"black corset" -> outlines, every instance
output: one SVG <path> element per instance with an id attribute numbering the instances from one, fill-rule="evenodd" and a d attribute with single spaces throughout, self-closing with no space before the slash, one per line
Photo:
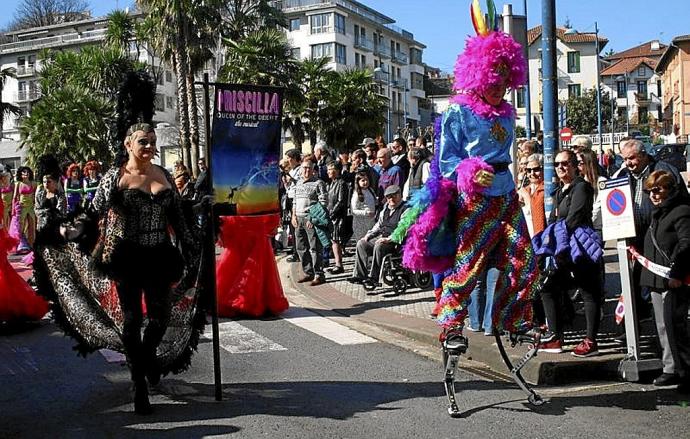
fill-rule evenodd
<path id="1" fill-rule="evenodd" d="M 169 242 L 169 236 L 167 231 L 168 221 L 167 214 L 173 202 L 173 193 L 171 189 L 165 189 L 155 194 L 151 194 L 138 189 L 125 189 L 120 191 L 122 205 L 126 217 L 125 234 L 125 239 L 147 247 L 158 245 L 165 242 Z"/>

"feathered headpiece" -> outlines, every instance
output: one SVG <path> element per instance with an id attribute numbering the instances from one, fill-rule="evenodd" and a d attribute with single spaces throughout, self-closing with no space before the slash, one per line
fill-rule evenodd
<path id="1" fill-rule="evenodd" d="M 484 94 L 488 87 L 506 82 L 507 87 L 514 89 L 526 83 L 526 76 L 527 66 L 522 46 L 510 36 L 498 29 L 498 18 L 493 0 L 487 0 L 487 16 L 486 20 L 479 6 L 479 0 L 473 0 L 470 9 L 472 21 L 477 35 L 467 39 L 464 52 L 458 56 L 455 67 L 455 79 L 453 89 L 460 93 L 476 93 L 480 95 Z"/>

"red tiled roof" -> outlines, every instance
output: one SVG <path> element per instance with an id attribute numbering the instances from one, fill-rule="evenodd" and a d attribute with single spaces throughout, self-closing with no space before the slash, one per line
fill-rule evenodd
<path id="1" fill-rule="evenodd" d="M 659 49 L 652 49 L 652 43 L 655 41 L 649 41 L 639 45 L 613 54 L 605 58 L 612 61 L 627 58 L 646 57 L 658 59 L 664 52 L 667 46 L 665 44 L 659 43 Z"/>
<path id="2" fill-rule="evenodd" d="M 603 70 L 601 73 L 602 76 L 610 76 L 619 75 L 632 72 L 642 63 L 647 64 L 653 71 L 656 67 L 658 60 L 646 57 L 636 57 L 632 58 L 624 58 Z"/>
<path id="3" fill-rule="evenodd" d="M 592 32 L 566 34 L 567 29 L 558 27 L 556 28 L 557 38 L 566 43 L 591 43 L 595 42 L 596 34 Z M 528 45 L 533 44 L 538 39 L 539 39 L 542 33 L 542 26 L 540 25 L 528 30 L 527 35 Z M 599 36 L 600 50 L 607 44 L 608 40 L 607 38 Z"/>

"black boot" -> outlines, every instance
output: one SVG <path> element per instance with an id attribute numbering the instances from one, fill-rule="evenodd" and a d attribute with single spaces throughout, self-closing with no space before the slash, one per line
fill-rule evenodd
<path id="1" fill-rule="evenodd" d="M 153 410 L 149 401 L 148 394 L 148 390 L 146 381 L 142 378 L 135 381 L 134 384 L 134 410 L 136 414 L 143 415 L 147 415 L 152 414 Z"/>

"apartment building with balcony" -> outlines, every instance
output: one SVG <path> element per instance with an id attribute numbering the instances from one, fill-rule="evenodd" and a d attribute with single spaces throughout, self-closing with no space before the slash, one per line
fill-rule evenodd
<path id="1" fill-rule="evenodd" d="M 578 32 L 573 29 L 558 27 L 556 31 L 556 61 L 558 100 L 564 102 L 571 96 L 580 96 L 585 90 L 595 88 L 597 83 L 597 62 L 600 62 L 600 70 L 604 67 L 600 57 L 601 52 L 608 42 L 606 38 L 599 36 L 599 52 L 597 52 L 595 32 Z M 530 102 L 530 107 L 532 118 L 531 128 L 535 133 L 541 130 L 543 123 L 542 102 L 542 77 L 541 73 L 542 61 L 541 39 L 542 27 L 537 26 L 528 30 L 527 35 L 527 47 L 529 72 Z M 524 127 L 526 123 L 525 94 L 524 88 L 516 91 L 517 124 Z"/>
<path id="2" fill-rule="evenodd" d="M 662 93 L 662 84 L 661 77 L 654 71 L 666 47 L 657 40 L 653 40 L 611 55 L 605 59 L 610 65 L 601 71 L 602 90 L 608 93 L 615 101 L 617 123 L 629 125 L 638 129 L 645 126 L 653 127 L 657 126 L 662 117 L 661 97 Z"/>
<path id="3" fill-rule="evenodd" d="M 395 20 L 357 1 L 351 0 L 283 0 L 274 2 L 274 6 L 282 10 L 289 22 L 287 33 L 295 57 L 301 59 L 327 56 L 332 58 L 328 68 L 338 71 L 355 68 L 370 69 L 375 72 L 375 79 L 380 85 L 380 92 L 389 99 L 391 133 L 386 133 L 386 138 L 390 138 L 407 125 L 414 127 L 420 124 L 419 102 L 425 99 L 424 84 L 424 69 L 422 58 L 425 45 L 417 41 L 412 33 L 395 25 Z"/>
<path id="4" fill-rule="evenodd" d="M 22 117 L 30 114 L 33 103 L 41 97 L 39 82 L 42 62 L 39 55 L 44 49 L 61 50 L 77 50 L 88 45 L 103 44 L 107 27 L 107 17 L 100 17 L 53 25 L 8 32 L 3 34 L 5 42 L 0 45 L 0 69 L 13 69 L 17 78 L 8 78 L 2 90 L 2 101 L 16 104 L 24 114 L 18 117 L 5 117 L 2 124 L 0 143 L 0 163 L 6 163 L 15 168 L 24 161 L 26 150 L 19 148 L 20 140 L 18 127 Z M 147 52 L 142 52 L 139 59 L 154 67 L 155 75 L 157 81 L 155 122 L 174 124 L 176 119 L 176 91 L 175 76 L 171 70 L 161 65 L 160 60 L 152 57 Z"/>
<path id="5" fill-rule="evenodd" d="M 690 34 L 675 37 L 665 50 L 656 67 L 656 73 L 660 76 L 662 84 L 662 117 L 662 134 L 672 135 L 679 142 L 688 142 L 690 138 Z"/>

